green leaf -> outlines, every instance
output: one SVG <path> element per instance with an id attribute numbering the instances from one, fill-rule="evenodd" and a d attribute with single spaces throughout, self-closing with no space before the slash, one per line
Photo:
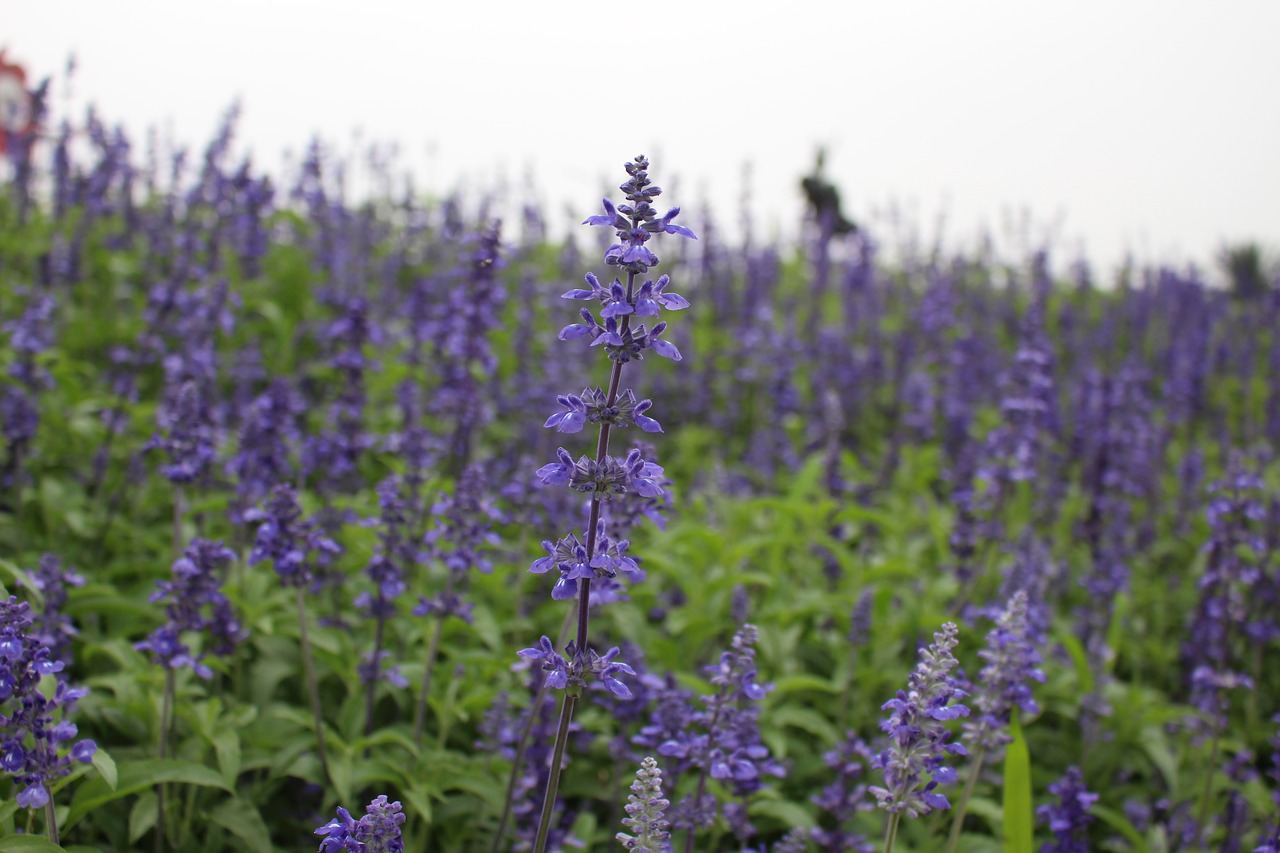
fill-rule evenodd
<path id="1" fill-rule="evenodd" d="M 0 840 L 0 853 L 7 853 L 21 851 L 25 853 L 64 853 L 64 848 L 49 841 L 45 837 L 37 836 L 14 835 Z"/>
<path id="2" fill-rule="evenodd" d="M 158 819 L 158 797 L 154 791 L 143 791 L 138 798 L 130 812 L 129 821 L 129 839 L 131 844 L 135 844 L 149 831 L 154 827 Z"/>
<path id="3" fill-rule="evenodd" d="M 105 749 L 99 747 L 95 752 L 92 758 L 91 764 L 98 772 L 101 778 L 111 790 L 115 791 L 118 781 L 118 773 L 116 763 Z"/>
<path id="4" fill-rule="evenodd" d="M 1034 853 L 1033 832 L 1032 789 L 1029 750 L 1015 711 L 1010 721 L 1010 730 L 1013 740 L 1007 748 L 1004 766 L 1003 797 L 1004 853 Z"/>
<path id="5" fill-rule="evenodd" d="M 210 818 L 213 822 L 227 830 L 243 842 L 243 848 L 251 853 L 272 853 L 273 849 L 270 839 L 270 831 L 255 806 L 237 797 L 226 801 L 220 805 L 211 813 Z"/>
<path id="6" fill-rule="evenodd" d="M 1112 809 L 1095 804 L 1089 809 L 1090 813 L 1122 834 L 1131 844 L 1135 853 L 1149 853 L 1150 849 L 1147 841 L 1143 836 L 1123 814 Z"/>
<path id="7" fill-rule="evenodd" d="M 126 763 L 119 771 L 116 788 L 112 789 L 102 777 L 89 780 L 76 791 L 65 826 L 70 827 L 90 812 L 108 803 L 125 796 L 142 792 L 163 782 L 188 784 L 231 791 L 219 772 L 199 763 L 177 759 L 149 759 Z"/>

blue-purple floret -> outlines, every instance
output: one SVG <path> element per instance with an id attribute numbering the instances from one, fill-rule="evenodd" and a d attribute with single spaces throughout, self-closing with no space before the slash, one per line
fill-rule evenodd
<path id="1" fill-rule="evenodd" d="M 400 853 L 404 850 L 401 828 L 406 818 L 400 801 L 389 802 L 386 795 L 380 795 L 367 805 L 366 814 L 356 821 L 344 807 L 337 807 L 337 817 L 314 831 L 316 835 L 324 836 L 318 849 L 319 853 Z"/>
<path id="2" fill-rule="evenodd" d="M 570 394 L 557 396 L 557 401 L 564 410 L 551 415 L 543 425 L 548 428 L 553 428 L 562 433 L 578 433 L 587 423 L 597 425 L 606 423 L 615 428 L 624 428 L 634 423 L 646 432 L 663 432 L 660 423 L 644 414 L 653 406 L 652 401 L 647 399 L 638 401 L 633 390 L 627 389 L 619 393 L 611 405 L 603 388 L 585 388 L 581 395 Z"/>
<path id="3" fill-rule="evenodd" d="M 942 724 L 969 715 L 968 707 L 953 703 L 967 695 L 949 673 L 958 663 L 952 652 L 956 645 L 958 629 L 954 623 L 946 623 L 934 637 L 934 644 L 921 651 L 921 660 L 909 678 L 908 686 L 881 707 L 892 712 L 880 726 L 890 737 L 890 746 L 875 757 L 874 766 L 884 771 L 887 786 L 869 788 L 881 807 L 892 813 L 904 812 L 911 817 L 925 815 L 936 809 L 950 809 L 948 799 L 936 790 L 939 785 L 955 782 L 956 770 L 944 764 L 950 755 L 966 756 L 968 751 L 959 743 L 947 743 L 952 733 Z"/>
<path id="4" fill-rule="evenodd" d="M 612 538 L 605 534 L 605 520 L 598 521 L 594 557 L 588 558 L 586 544 L 574 534 L 570 534 L 555 543 L 545 539 L 542 544 L 548 554 L 534 561 L 529 572 L 542 575 L 554 568 L 561 573 L 552 591 L 552 598 L 558 600 L 570 600 L 577 594 L 577 581 L 583 579 L 615 578 L 620 571 L 628 575 L 633 582 L 640 580 L 644 575 L 635 559 L 627 554 L 629 540 Z"/>
<path id="5" fill-rule="evenodd" d="M 61 755 L 62 746 L 77 737 L 77 727 L 67 719 L 78 700 L 87 694 L 87 689 L 72 687 L 60 677 L 50 698 L 38 688 L 42 677 L 59 673 L 65 668 L 63 662 L 52 657 L 48 648 L 28 631 L 32 625 L 29 605 L 11 596 L 6 602 L 0 602 L 0 768 L 13 776 L 16 784 L 21 787 L 15 799 L 19 808 L 40 809 L 50 801 L 50 782 L 70 773 L 70 761 L 91 762 L 96 749 L 95 742 L 86 738 L 76 741 Z M 60 709 L 61 719 L 54 719 Z"/>
<path id="6" fill-rule="evenodd" d="M 573 640 L 569 643 L 564 657 L 557 653 L 549 637 L 542 635 L 537 646 L 523 649 L 518 652 L 519 656 L 530 660 L 541 661 L 541 668 L 546 673 L 546 685 L 555 689 L 569 689 L 580 692 L 593 678 L 601 681 L 608 690 L 620 698 L 629 699 L 632 695 L 626 684 L 618 678 L 618 674 L 635 675 L 634 669 L 615 658 L 621 651 L 616 645 L 601 656 L 591 649 L 584 653 L 579 653 Z"/>
<path id="7" fill-rule="evenodd" d="M 211 638 L 210 653 L 219 656 L 230 655 L 246 633 L 221 588 L 225 566 L 235 560 L 235 554 L 220 542 L 196 538 L 172 567 L 172 580 L 156 582 L 158 588 L 149 599 L 152 603 L 165 602 L 167 622 L 134 647 L 149 652 L 154 662 L 169 670 L 189 667 L 202 679 L 212 678 L 212 671 L 204 662 L 204 654 L 194 654 L 183 640 L 183 634 L 189 632 L 207 632 Z"/>
<path id="8" fill-rule="evenodd" d="M 640 449 L 632 449 L 626 457 L 605 456 L 600 462 L 583 454 L 576 462 L 564 447 L 557 450 L 557 462 L 547 464 L 536 472 L 543 485 L 567 485 L 572 490 L 587 493 L 603 501 L 630 492 L 655 499 L 665 494 L 662 486 L 664 469 L 655 463 L 645 461 Z"/>
<path id="9" fill-rule="evenodd" d="M 1011 598 L 1007 607 L 999 616 L 996 626 L 987 635 L 986 646 L 978 655 L 987 663 L 979 673 L 975 701 L 978 713 L 976 718 L 965 723 L 964 730 L 971 746 L 992 752 L 1012 741 L 1007 732 L 1013 710 L 1017 709 L 1026 714 L 1038 713 L 1038 706 L 1032 695 L 1031 682 L 1044 682 L 1045 676 L 1040 668 L 1041 658 L 1029 635 L 1027 594 L 1020 590 Z"/>
<path id="10" fill-rule="evenodd" d="M 1085 788 L 1081 771 L 1076 767 L 1070 767 L 1061 779 L 1049 786 L 1049 791 L 1057 798 L 1057 802 L 1040 806 L 1036 811 L 1037 822 L 1046 825 L 1054 840 L 1040 846 L 1040 853 L 1088 853 L 1092 849 L 1085 832 L 1094 818 L 1087 812 L 1100 797 Z"/>

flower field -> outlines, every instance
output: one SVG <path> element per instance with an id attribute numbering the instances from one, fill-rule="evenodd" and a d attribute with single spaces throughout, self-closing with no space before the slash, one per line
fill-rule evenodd
<path id="1" fill-rule="evenodd" d="M 1055 279 L 1044 251 L 1015 264 L 942 249 L 894 257 L 869 230 L 819 215 L 795 245 L 720 235 L 735 211 L 707 211 L 658 187 L 679 165 L 632 156 L 607 199 L 583 199 L 577 231 L 561 242 L 536 205 L 516 221 L 498 221 L 496 195 L 421 199 L 389 177 L 370 201 L 346 192 L 348 164 L 315 146 L 283 182 L 230 155 L 234 118 L 204 151 L 159 156 L 92 116 L 82 125 L 9 138 L 0 220 L 0 851 L 470 851 L 551 850 L 1280 852 L 1280 283 L 1249 298 L 1210 286 L 1195 270 L 1141 269 L 1099 285 L 1083 265 Z"/>

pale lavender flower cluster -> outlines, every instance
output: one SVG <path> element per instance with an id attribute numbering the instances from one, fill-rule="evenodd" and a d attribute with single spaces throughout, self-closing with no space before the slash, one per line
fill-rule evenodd
<path id="1" fill-rule="evenodd" d="M 1040 853 L 1088 853 L 1092 849 L 1084 833 L 1094 818 L 1087 812 L 1099 798 L 1097 794 L 1089 792 L 1084 785 L 1082 774 L 1077 767 L 1070 767 L 1061 779 L 1049 786 L 1049 791 L 1058 799 L 1057 803 L 1040 806 L 1036 812 L 1038 822 L 1045 824 L 1055 839 L 1041 846 Z"/>
<path id="2" fill-rule="evenodd" d="M 936 790 L 939 785 L 955 782 L 956 771 L 943 763 L 952 755 L 965 756 L 968 752 L 960 743 L 948 743 L 951 734 L 944 723 L 969 715 L 967 706 L 951 703 L 967 695 L 950 673 L 959 663 L 951 652 L 957 644 L 957 625 L 947 622 L 934 637 L 934 643 L 921 652 L 921 660 L 909 678 L 908 686 L 881 707 L 892 712 L 880 727 L 890 736 L 890 747 L 876 755 L 873 766 L 884 771 L 886 787 L 871 787 L 870 792 L 877 797 L 879 806 L 892 813 L 904 812 L 911 817 L 925 815 L 936 809 L 950 809 L 948 799 Z M 926 775 L 930 778 L 920 787 Z"/>
<path id="3" fill-rule="evenodd" d="M 386 795 L 379 795 L 366 806 L 366 814 L 356 821 L 344 807 L 337 807 L 337 817 L 314 831 L 316 835 L 324 836 L 318 848 L 319 853 L 401 853 L 404 848 L 401 828 L 406 818 L 400 801 L 389 802 Z"/>
<path id="4" fill-rule="evenodd" d="M 620 832 L 614 837 L 625 849 L 645 853 L 662 853 L 669 849 L 669 824 L 664 816 L 669 802 L 663 795 L 661 770 L 654 758 L 645 756 L 630 788 L 631 792 L 625 810 L 628 816 L 621 821 L 634 835 Z"/>
<path id="5" fill-rule="evenodd" d="M 74 688 L 59 677 L 51 698 L 39 689 L 40 678 L 63 671 L 65 663 L 52 657 L 48 648 L 27 632 L 32 625 L 29 605 L 11 596 L 6 602 L 0 602 L 0 768 L 12 775 L 21 788 L 16 797 L 18 808 L 39 809 L 50 801 L 49 785 L 54 779 L 68 775 L 71 760 L 89 763 L 97 749 L 94 741 L 85 738 L 72 744 L 66 753 L 60 754 L 62 746 L 76 737 L 78 729 L 68 718 L 78 700 L 87 694 L 87 688 Z M 54 719 L 61 710 L 61 720 Z"/>
<path id="6" fill-rule="evenodd" d="M 190 667 L 200 678 L 209 679 L 214 673 L 204 662 L 204 653 L 194 654 L 182 639 L 185 632 L 207 632 L 213 641 L 209 651 L 218 656 L 229 655 L 244 637 L 245 632 L 222 588 L 221 576 L 226 565 L 235 560 L 235 554 L 220 542 L 196 538 L 172 567 L 172 580 L 156 582 L 158 588 L 150 597 L 151 603 L 166 602 L 166 623 L 151 633 L 146 640 L 134 644 L 136 649 L 149 652 L 155 662 L 170 670 Z"/>
<path id="7" fill-rule="evenodd" d="M 1041 658 L 1030 636 L 1028 620 L 1028 595 L 1020 589 L 1011 599 L 986 638 L 987 645 L 978 655 L 987 663 L 979 673 L 975 701 L 978 712 L 976 719 L 965 722 L 964 731 L 971 746 L 991 752 L 1004 746 L 1011 740 L 1007 732 L 1013 710 L 1018 709 L 1027 714 L 1035 714 L 1039 708 L 1032 695 L 1031 682 L 1043 682 L 1046 677 L 1040 668 Z"/>

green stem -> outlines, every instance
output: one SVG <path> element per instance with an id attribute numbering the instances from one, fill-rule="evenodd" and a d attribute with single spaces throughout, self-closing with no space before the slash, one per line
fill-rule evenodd
<path id="1" fill-rule="evenodd" d="M 554 810 L 560 775 L 560 767 L 566 749 L 569 729 L 577 698 L 572 692 L 566 692 L 562 705 L 558 729 L 548 772 L 548 781 L 545 791 L 537 838 L 535 844 L 534 853 L 546 853 L 546 845 Z"/>
<path id="2" fill-rule="evenodd" d="M 315 673 L 308 631 L 305 605 L 302 587 L 295 587 L 297 611 L 300 634 L 300 641 L 305 677 L 315 724 L 317 751 L 325 778 L 336 790 L 336 786 L 329 762 L 325 742 L 325 731 L 318 686 Z"/>
<path id="3" fill-rule="evenodd" d="M 165 681 L 163 691 L 157 757 L 162 761 L 167 758 L 170 730 L 170 719 L 172 711 L 175 677 L 173 670 L 167 668 L 165 672 Z M 157 819 L 154 837 L 154 850 L 158 853 L 163 853 L 165 848 L 166 826 L 166 785 L 162 782 L 157 785 Z"/>
<path id="4" fill-rule="evenodd" d="M 172 528 L 172 546 L 175 561 L 182 556 L 184 549 L 183 525 L 184 497 L 182 487 L 175 484 L 174 489 Z"/>
<path id="5" fill-rule="evenodd" d="M 60 844 L 54 802 L 51 794 L 44 807 L 47 833 L 47 837 L 52 844 L 56 845 Z"/>
<path id="6" fill-rule="evenodd" d="M 895 845 L 900 821 L 901 813 L 895 811 L 891 816 L 886 835 L 884 853 L 892 853 Z"/>
<path id="7" fill-rule="evenodd" d="M 974 790 L 984 764 L 986 756 L 985 750 L 980 748 L 976 753 L 972 763 L 972 767 L 963 792 L 955 809 L 946 849 L 946 853 L 955 853 L 967 809 L 967 805 Z"/>
<path id="8" fill-rule="evenodd" d="M 1204 775 L 1204 784 L 1200 800 L 1197 819 L 1198 832 L 1204 833 L 1209 812 L 1212 782 L 1216 769 L 1220 746 L 1220 731 L 1215 731 L 1212 743 L 1210 757 Z"/>
<path id="9" fill-rule="evenodd" d="M 372 734 L 374 726 L 374 715 L 375 711 L 377 682 L 381 673 L 381 653 L 384 641 L 385 629 L 385 616 L 379 615 L 376 620 L 374 649 L 370 665 L 371 673 L 366 691 L 364 735 L 368 737 Z M 365 758 L 369 754 L 366 747 Z"/>

